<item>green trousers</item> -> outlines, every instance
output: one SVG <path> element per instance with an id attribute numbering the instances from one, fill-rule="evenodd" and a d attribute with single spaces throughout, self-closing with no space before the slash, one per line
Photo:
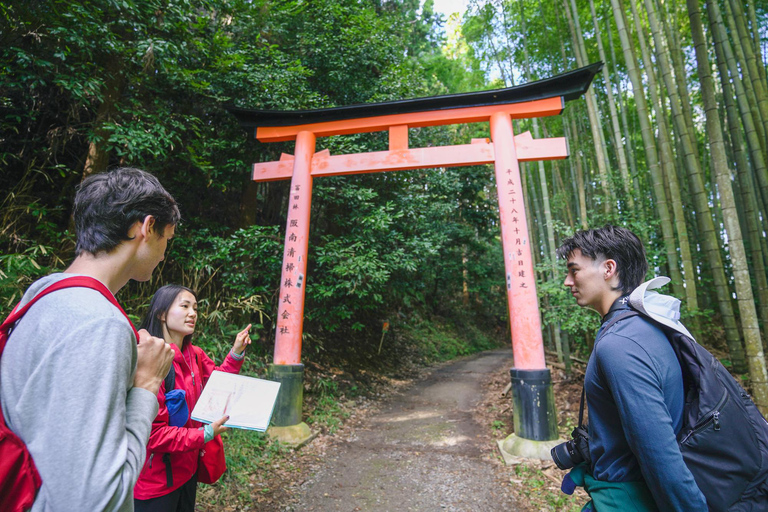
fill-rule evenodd
<path id="1" fill-rule="evenodd" d="M 582 508 L 582 512 L 588 512 L 592 510 L 596 512 L 659 512 L 655 502 L 645 482 L 607 482 L 596 480 L 591 474 L 588 467 L 584 463 L 573 468 L 569 475 L 576 485 L 584 487 L 592 499 Z"/>

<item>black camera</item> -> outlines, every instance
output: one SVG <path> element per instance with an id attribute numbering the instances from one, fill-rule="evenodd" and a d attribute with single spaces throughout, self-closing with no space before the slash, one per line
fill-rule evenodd
<path id="1" fill-rule="evenodd" d="M 591 459 L 589 451 L 589 435 L 587 430 L 587 426 L 577 426 L 572 433 L 572 440 L 560 444 L 551 449 L 551 457 L 559 469 L 564 470 L 572 468 L 580 463 L 585 462 L 591 466 Z"/>

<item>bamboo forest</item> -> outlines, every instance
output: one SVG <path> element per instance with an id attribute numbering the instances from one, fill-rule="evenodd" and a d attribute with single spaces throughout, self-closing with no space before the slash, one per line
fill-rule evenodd
<path id="1" fill-rule="evenodd" d="M 569 158 L 519 164 L 547 360 L 568 382 L 582 378 L 602 318 L 576 304 L 565 285 L 566 265 L 555 253 L 563 240 L 579 230 L 614 225 L 629 228 L 644 242 L 650 266 L 647 277 L 670 276 L 664 292 L 682 300 L 682 320 L 699 343 L 713 353 L 749 392 L 763 415 L 768 413 L 768 129 L 768 0 L 467 0 L 452 14 L 434 0 L 0 0 L 0 316 L 6 317 L 33 281 L 66 268 L 75 256 L 73 198 L 83 178 L 119 167 L 135 167 L 151 172 L 178 201 L 182 217 L 166 255 L 148 282 L 130 282 L 116 297 L 137 326 L 157 288 L 175 282 L 197 291 L 201 326 L 195 341 L 216 359 L 225 356 L 236 333 L 249 323 L 253 342 L 241 373 L 263 378 L 274 353 L 290 181 L 253 181 L 253 165 L 294 154 L 294 141 L 262 143 L 233 116 L 234 108 L 284 111 L 321 109 L 510 88 L 602 62 L 588 92 L 551 117 L 513 120 L 515 134 L 530 132 L 533 138 L 566 137 Z M 329 436 L 345 428 L 355 407 L 344 405 L 425 367 L 484 351 L 508 348 L 511 344 L 496 183 L 492 164 L 316 178 L 313 186 L 303 327 L 304 415 L 311 428 Z M 250 432 L 236 431 L 226 437 L 228 471 L 219 485 L 199 487 L 198 506 L 204 510 L 284 510 L 286 468 L 302 465 L 301 456 Z M 407 135 L 413 147 L 457 145 L 491 137 L 487 122 L 410 128 Z M 318 137 L 316 150 L 336 155 L 387 150 L 387 132 Z M 578 510 L 573 502 L 553 497 L 529 510 Z M 518 466 L 510 478 L 535 491 L 533 471 L 547 471 Z M 579 387 L 570 408 L 559 426 L 563 437 L 575 426 Z M 513 417 L 488 418 L 488 430 L 509 435 Z"/>

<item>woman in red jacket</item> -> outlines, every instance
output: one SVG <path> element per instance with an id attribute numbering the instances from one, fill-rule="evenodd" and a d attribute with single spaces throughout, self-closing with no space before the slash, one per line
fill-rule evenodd
<path id="1" fill-rule="evenodd" d="M 134 503 L 136 512 L 161 511 L 193 512 L 195 506 L 199 452 L 204 444 L 228 429 L 224 424 L 228 416 L 208 425 L 189 419 L 189 414 L 193 409 L 211 373 L 216 370 L 237 374 L 242 366 L 245 348 L 251 343 L 249 335 L 250 325 L 236 335 L 232 349 L 219 368 L 199 347 L 191 343 L 197 320 L 197 301 L 195 293 L 188 288 L 178 285 L 167 285 L 157 290 L 150 303 L 149 310 L 140 327 L 147 330 L 151 335 L 164 338 L 174 349 L 175 390 L 184 390 L 187 410 L 182 412 L 181 417 L 166 407 L 165 383 L 158 392 L 159 412 L 154 421 L 147 449 L 147 458 L 134 490 Z"/>

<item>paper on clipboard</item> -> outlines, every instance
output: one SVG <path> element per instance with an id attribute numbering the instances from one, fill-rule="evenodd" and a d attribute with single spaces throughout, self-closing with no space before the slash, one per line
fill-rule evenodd
<path id="1" fill-rule="evenodd" d="M 254 430 L 263 432 L 267 430 L 281 383 L 218 371 L 213 371 L 191 415 L 191 419 L 205 423 L 211 423 L 218 420 L 225 415 L 231 416 L 225 425 L 230 427 Z"/>

